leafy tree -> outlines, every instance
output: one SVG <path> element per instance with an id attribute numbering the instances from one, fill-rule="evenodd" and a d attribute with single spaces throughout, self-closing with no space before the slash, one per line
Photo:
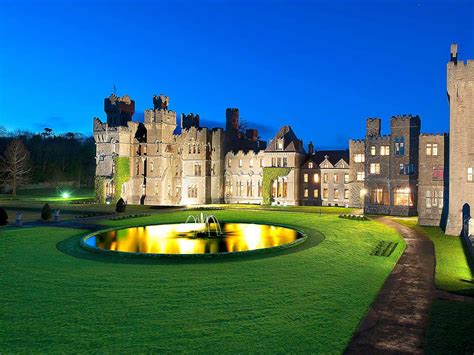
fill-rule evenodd
<path id="1" fill-rule="evenodd" d="M 11 187 L 12 191 L 12 195 L 16 195 L 17 188 L 28 181 L 30 172 L 31 171 L 29 159 L 30 155 L 28 150 L 25 147 L 21 140 L 15 139 L 8 145 L 3 156 L 0 157 L 0 173 L 2 177 L 3 184 Z"/>

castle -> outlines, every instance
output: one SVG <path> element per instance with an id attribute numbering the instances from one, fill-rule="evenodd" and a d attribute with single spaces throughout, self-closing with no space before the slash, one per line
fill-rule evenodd
<path id="1" fill-rule="evenodd" d="M 408 216 L 419 215 L 419 224 L 444 226 L 448 234 L 458 235 L 465 228 L 470 215 L 470 206 L 474 206 L 474 60 L 458 61 L 457 46 L 453 43 L 447 69 L 447 88 L 450 111 L 450 134 L 422 134 L 420 116 L 405 115 L 393 116 L 390 121 L 390 135 L 381 135 L 381 119 L 367 118 L 365 138 L 357 140 L 350 140 L 348 150 L 315 151 L 311 142 L 307 150 L 290 126 L 283 126 L 268 144 L 260 139 L 256 129 L 241 129 L 238 108 L 226 109 L 225 129 L 200 127 L 199 114 L 181 114 L 179 128 L 176 113 L 169 109 L 169 97 L 162 95 L 153 96 L 153 108 L 145 111 L 144 122 L 132 121 L 136 103 L 127 96 L 117 97 L 114 93 L 103 102 L 107 118 L 106 123 L 95 117 L 93 131 L 96 144 L 96 190 L 99 198 L 104 201 L 116 200 L 121 197 L 128 203 L 158 205 L 185 205 L 219 203 L 232 203 L 361 207 L 366 213 Z"/>

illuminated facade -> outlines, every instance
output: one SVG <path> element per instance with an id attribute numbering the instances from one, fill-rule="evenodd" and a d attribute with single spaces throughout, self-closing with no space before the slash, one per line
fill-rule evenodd
<path id="1" fill-rule="evenodd" d="M 108 121 L 94 120 L 94 136 L 96 143 L 96 175 L 99 188 L 108 199 L 119 196 L 132 204 L 182 205 L 216 203 L 262 204 L 265 195 L 264 176 L 266 168 L 280 168 L 286 173 L 273 179 L 269 187 L 270 203 L 278 205 L 308 205 L 362 207 L 366 213 L 403 216 L 418 215 L 420 225 L 447 225 L 447 233 L 458 235 L 467 223 L 474 200 L 474 60 L 458 61 L 457 46 L 453 44 L 447 70 L 450 113 L 450 134 L 422 134 L 420 116 L 404 115 L 390 117 L 390 135 L 381 135 L 381 119 L 369 118 L 366 122 L 366 133 L 363 139 L 349 141 L 349 150 L 333 151 L 314 151 L 313 144 L 309 145 L 308 154 L 290 126 L 283 126 L 269 143 L 260 140 L 257 129 L 241 129 L 238 108 L 226 108 L 225 129 L 200 127 L 199 115 L 181 115 L 181 124 L 178 128 L 176 113 L 168 109 L 169 98 L 163 95 L 153 97 L 153 109 L 146 110 L 143 124 L 132 120 L 135 104 L 128 96 L 120 97 L 112 95 L 103 102 Z"/>

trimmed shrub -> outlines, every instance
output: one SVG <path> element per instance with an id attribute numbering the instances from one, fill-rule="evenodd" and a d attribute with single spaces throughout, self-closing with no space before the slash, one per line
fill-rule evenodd
<path id="1" fill-rule="evenodd" d="M 121 197 L 117 202 L 115 210 L 118 213 L 122 213 L 126 211 L 126 205 L 123 199 Z"/>
<path id="2" fill-rule="evenodd" d="M 8 215 L 5 209 L 1 207 L 0 208 L 0 225 L 6 225 L 8 220 Z"/>
<path id="3" fill-rule="evenodd" d="M 47 202 L 43 207 L 41 211 L 41 219 L 44 220 L 48 220 L 52 218 L 52 212 L 51 208 Z"/>

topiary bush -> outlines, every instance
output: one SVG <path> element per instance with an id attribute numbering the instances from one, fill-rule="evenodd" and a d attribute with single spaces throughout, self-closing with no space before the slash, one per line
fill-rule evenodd
<path id="1" fill-rule="evenodd" d="M 123 199 L 121 197 L 117 202 L 115 210 L 117 213 L 121 213 L 126 211 L 126 205 Z"/>
<path id="2" fill-rule="evenodd" d="M 44 220 L 48 220 L 52 218 L 52 212 L 51 208 L 47 202 L 43 207 L 41 211 L 41 219 Z"/>
<path id="3" fill-rule="evenodd" d="M 8 221 L 8 215 L 5 209 L 1 207 L 0 208 L 0 225 L 6 225 Z"/>

